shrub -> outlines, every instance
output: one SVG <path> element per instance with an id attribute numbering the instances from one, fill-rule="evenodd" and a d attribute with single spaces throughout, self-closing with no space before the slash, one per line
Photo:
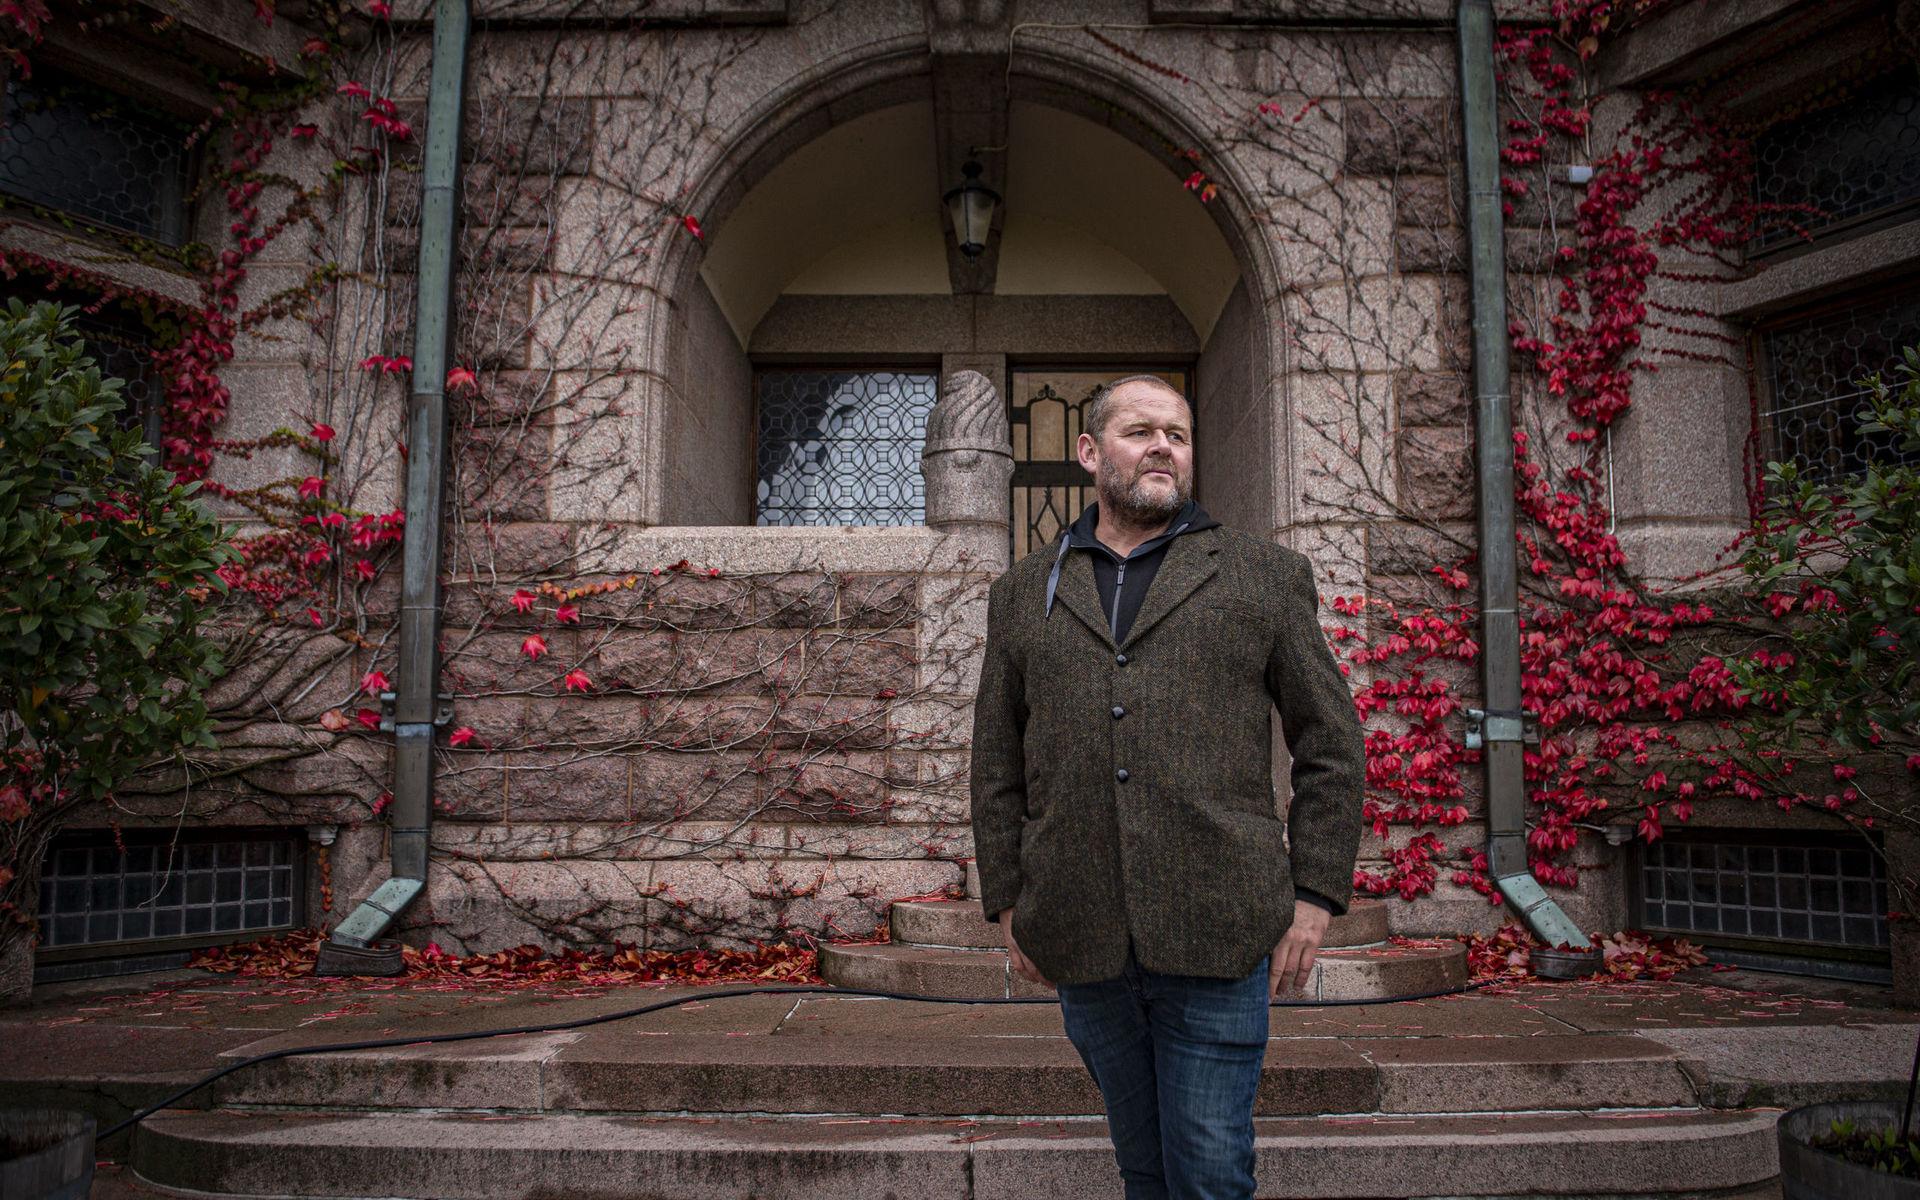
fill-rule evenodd
<path id="1" fill-rule="evenodd" d="M 74 309 L 13 299 L 0 314 L 0 727 L 0 962 L 34 929 L 37 900 L 32 891 L 48 842 L 77 808 L 110 799 L 116 783 L 152 763 L 180 756 L 188 746 L 215 746 L 202 694 L 222 667 L 213 641 L 197 629 L 211 594 L 227 590 L 215 570 L 237 556 L 214 519 L 190 495 L 200 484 L 176 486 L 169 471 L 149 466 L 139 432 L 118 428 L 122 382 L 102 376 L 71 327 Z"/>

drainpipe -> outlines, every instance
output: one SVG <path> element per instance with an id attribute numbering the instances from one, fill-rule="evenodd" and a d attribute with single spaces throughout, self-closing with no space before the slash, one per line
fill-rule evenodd
<path id="1" fill-rule="evenodd" d="M 435 729 L 451 717 L 450 706 L 439 694 L 440 574 L 446 446 L 445 383 L 451 338 L 452 291 L 458 206 L 459 157 L 469 22 L 468 0 L 435 0 L 432 67 L 424 152 L 412 382 L 408 419 L 408 448 L 397 692 L 381 696 L 392 707 L 381 727 L 395 732 L 390 875 L 330 936 L 336 960 L 358 960 L 351 950 L 368 948 L 425 888 L 430 830 Z"/>
<path id="2" fill-rule="evenodd" d="M 1482 611 L 1483 685 L 1487 709 L 1471 709 L 1466 746 L 1482 750 L 1487 800 L 1489 868 L 1504 898 L 1518 911 L 1534 934 L 1551 946 L 1567 943 L 1577 950 L 1590 947 L 1589 937 L 1544 891 L 1527 866 L 1523 743 L 1538 740 L 1529 715 L 1522 711 L 1517 613 L 1517 565 L 1504 242 L 1501 206 L 1491 0 L 1460 0 L 1457 16 L 1469 231 Z"/>

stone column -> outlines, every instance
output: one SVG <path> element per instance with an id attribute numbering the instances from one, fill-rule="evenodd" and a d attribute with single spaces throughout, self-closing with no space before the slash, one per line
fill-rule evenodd
<path id="1" fill-rule="evenodd" d="M 930 415 L 923 455 L 923 470 L 927 526 L 947 534 L 966 534 L 970 543 L 978 543 L 980 564 L 1001 572 L 1010 564 L 1009 492 L 1013 464 L 1009 425 L 1004 403 L 996 386 L 978 370 L 963 369 L 943 374 L 940 397 Z"/>

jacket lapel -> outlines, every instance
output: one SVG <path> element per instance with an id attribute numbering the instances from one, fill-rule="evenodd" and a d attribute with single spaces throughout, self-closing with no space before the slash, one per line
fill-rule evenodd
<path id="1" fill-rule="evenodd" d="M 1109 624 L 1102 610 L 1092 568 L 1091 551 L 1069 551 L 1063 563 L 1056 598 L 1059 604 L 1067 608 L 1109 645 L 1113 645 Z"/>
<path id="2" fill-rule="evenodd" d="M 1175 538 L 1167 545 L 1164 558 L 1147 591 L 1142 606 L 1134 620 L 1122 649 L 1133 644 L 1213 575 L 1218 568 L 1215 559 L 1218 549 L 1211 530 L 1202 530 Z M 1088 566 L 1089 588 L 1091 592 L 1091 570 Z"/>

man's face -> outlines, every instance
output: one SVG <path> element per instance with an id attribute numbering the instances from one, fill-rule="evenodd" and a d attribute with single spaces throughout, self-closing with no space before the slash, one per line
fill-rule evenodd
<path id="1" fill-rule="evenodd" d="M 1077 442 L 1078 462 L 1094 476 L 1101 510 L 1136 525 L 1163 522 L 1175 514 L 1192 496 L 1192 433 L 1187 402 L 1167 388 L 1144 382 L 1125 383 L 1110 396 L 1106 427 L 1098 441 L 1090 434 L 1082 433 Z"/>

